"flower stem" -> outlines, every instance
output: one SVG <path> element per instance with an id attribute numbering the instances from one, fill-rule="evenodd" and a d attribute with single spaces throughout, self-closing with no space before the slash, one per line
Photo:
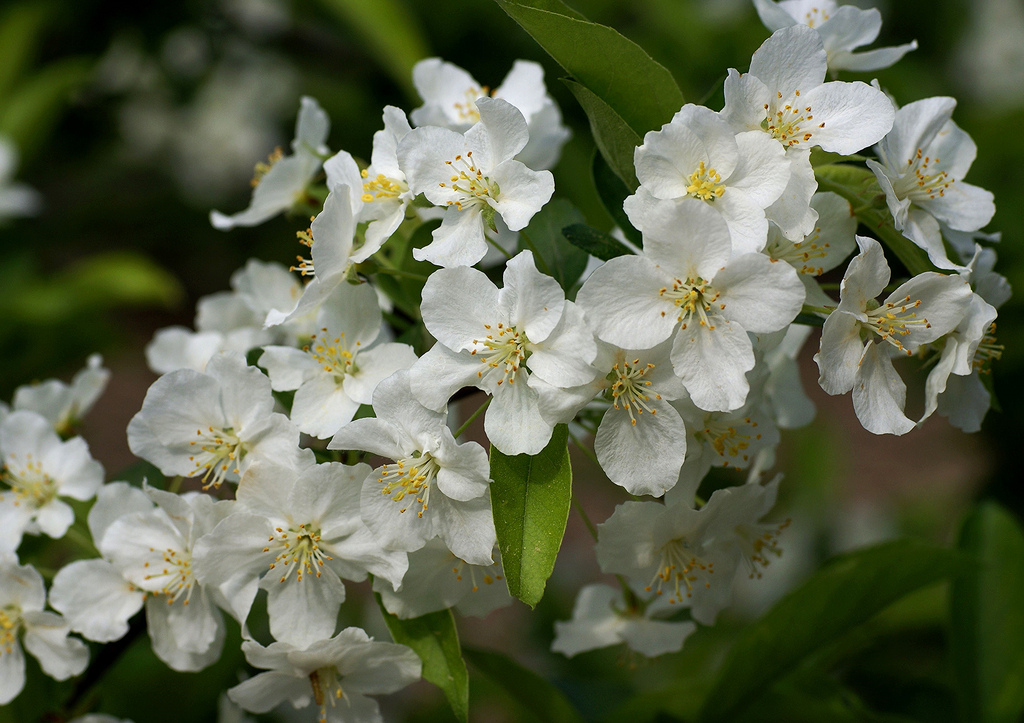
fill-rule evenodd
<path id="1" fill-rule="evenodd" d="M 587 529 L 596 542 L 598 538 L 596 527 L 592 522 L 575 494 L 573 493 L 571 497 L 571 501 L 584 523 Z"/>
<path id="2" fill-rule="evenodd" d="M 489 404 L 492 398 L 488 396 L 488 399 L 476 410 L 470 415 L 454 434 L 456 440 L 486 408 Z"/>
<path id="3" fill-rule="evenodd" d="M 512 254 L 505 249 L 495 240 L 491 238 L 485 234 L 485 240 L 489 243 L 506 257 L 506 259 L 512 260 Z"/>

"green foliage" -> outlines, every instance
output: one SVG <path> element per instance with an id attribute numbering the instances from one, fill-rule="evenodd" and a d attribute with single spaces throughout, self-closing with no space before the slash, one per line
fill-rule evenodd
<path id="1" fill-rule="evenodd" d="M 490 452 L 491 500 L 496 531 L 506 580 L 510 594 L 533 607 L 541 600 L 547 580 L 551 575 L 564 533 L 571 501 L 572 469 L 567 445 L 568 429 L 566 425 L 557 425 L 547 446 L 537 455 L 506 455 L 492 446 Z"/>
<path id="2" fill-rule="evenodd" d="M 566 83 L 588 115 L 596 142 L 609 164 L 631 189 L 637 186 L 632 165 L 632 150 L 647 131 L 659 128 L 683 105 L 683 95 L 670 72 L 650 57 L 642 48 L 613 29 L 590 21 L 558 0 L 495 0 L 500 7 L 526 30 L 573 78 Z"/>
<path id="3" fill-rule="evenodd" d="M 611 235 L 584 224 L 575 224 L 563 229 L 563 234 L 567 240 L 596 258 L 606 261 L 619 256 L 631 254 L 633 252 Z"/>
<path id="4" fill-rule="evenodd" d="M 43 30 L 51 15 L 49 6 L 39 3 L 22 2 L 8 6 L 0 17 L 0 105 L 4 101 L 8 92 L 22 72 L 31 62 Z"/>
<path id="5" fill-rule="evenodd" d="M 592 179 L 597 192 L 604 206 L 628 240 L 638 247 L 643 245 L 642 234 L 633 226 L 625 212 L 623 206 L 625 199 L 630 195 L 631 189 L 616 174 L 600 154 L 595 152 L 592 163 Z"/>
<path id="6" fill-rule="evenodd" d="M 462 651 L 465 657 L 474 668 L 507 693 L 510 697 L 521 705 L 543 723 L 582 723 L 583 718 L 573 705 L 566 699 L 562 692 L 547 680 L 503 654 L 498 652 L 471 648 L 466 648 Z"/>
<path id="7" fill-rule="evenodd" d="M 730 652 L 702 709 L 699 719 L 702 723 L 730 721 L 780 679 L 807 659 L 907 594 L 951 576 L 961 568 L 959 556 L 954 552 L 909 540 L 899 540 L 850 553 L 836 558 L 781 601 L 760 620 L 746 629 Z"/>
<path id="8" fill-rule="evenodd" d="M 423 678 L 437 686 L 443 691 L 456 718 L 464 722 L 468 720 L 469 695 L 469 682 L 467 669 L 463 659 L 454 618 L 450 610 L 445 610 L 410 619 L 401 619 L 386 610 L 379 595 L 374 594 L 394 642 L 411 647 L 423 662 Z"/>
<path id="9" fill-rule="evenodd" d="M 950 594 L 951 632 L 951 655 L 961 698 L 962 720 L 980 723 L 1012 723 L 1020 720 L 1024 709 L 1024 533 L 1020 525 L 1008 511 L 994 503 L 986 503 L 977 507 L 966 520 L 960 533 L 959 548 L 973 559 L 970 568 L 955 580 Z"/>
<path id="10" fill-rule="evenodd" d="M 544 206 L 532 219 L 529 225 L 520 232 L 520 250 L 528 249 L 533 251 L 539 271 L 555 278 L 567 293 L 579 279 L 586 267 L 588 259 L 587 254 L 576 246 L 568 242 L 563 234 L 562 229 L 568 226 L 584 222 L 584 217 L 568 200 L 555 198 Z"/>

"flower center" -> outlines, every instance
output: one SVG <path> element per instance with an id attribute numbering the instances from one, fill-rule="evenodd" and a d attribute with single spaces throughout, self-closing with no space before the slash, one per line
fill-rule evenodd
<path id="1" fill-rule="evenodd" d="M 904 347 L 903 338 L 911 334 L 915 326 L 931 327 L 927 319 L 923 317 L 919 318 L 915 309 L 921 305 L 921 300 L 912 301 L 909 295 L 899 302 L 888 302 L 874 309 L 870 309 L 866 311 L 868 317 L 867 328 L 895 347 L 909 356 L 913 353 Z"/>
<path id="2" fill-rule="evenodd" d="M 743 557 L 746 561 L 751 579 L 762 577 L 762 568 L 767 568 L 772 560 L 770 556 L 781 557 L 782 551 L 778 543 L 778 536 L 791 524 L 792 520 L 788 519 L 778 525 L 764 524 L 738 524 L 735 529 L 738 545 Z"/>
<path id="3" fill-rule="evenodd" d="M 830 246 L 828 242 L 818 243 L 822 228 L 816 227 L 811 235 L 798 242 L 791 242 L 779 233 L 770 233 L 766 251 L 771 258 L 785 262 L 792 266 L 801 274 L 812 276 L 818 276 L 825 272 L 823 267 L 813 265 L 812 260 L 826 257 Z"/>
<path id="4" fill-rule="evenodd" d="M 339 385 L 346 375 L 355 374 L 358 370 L 354 361 L 358 348 L 354 351 L 349 351 L 344 331 L 332 339 L 327 333 L 329 329 L 322 327 L 319 335 L 314 333 L 309 344 L 302 348 L 307 353 L 319 364 L 323 371 L 333 375 Z M 355 347 L 361 346 L 361 342 L 356 340 Z"/>
<path id="5" fill-rule="evenodd" d="M 147 573 L 144 578 L 148 584 L 147 589 L 167 597 L 167 603 L 172 604 L 180 598 L 184 597 L 184 606 L 189 604 L 195 581 L 191 568 L 191 556 L 188 552 L 183 555 L 174 549 L 168 548 L 162 552 L 158 552 L 155 548 L 150 548 L 150 552 L 160 556 L 162 564 L 157 562 L 161 569 L 157 572 Z M 147 569 L 151 567 L 151 563 L 147 561 L 142 564 Z"/>
<path id="6" fill-rule="evenodd" d="M 669 542 L 662 548 L 659 566 L 650 584 L 645 587 L 646 591 L 654 590 L 660 597 L 664 592 L 663 587 L 670 591 L 669 604 L 681 603 L 684 597 L 691 598 L 695 584 L 699 585 L 701 576 L 709 576 L 714 573 L 714 562 L 705 563 L 692 551 L 687 538 L 679 538 Z M 710 588 L 710 581 L 705 578 L 703 587 Z"/>
<path id="7" fill-rule="evenodd" d="M 701 326 L 705 326 L 710 330 L 716 329 L 709 318 L 708 312 L 712 310 L 712 305 L 718 298 L 720 294 L 709 286 L 708 282 L 699 277 L 695 278 L 689 277 L 684 281 L 677 278 L 673 280 L 672 288 L 664 287 L 659 290 L 659 295 L 671 300 L 680 309 L 678 320 L 685 330 L 692 317 L 696 316 Z M 726 304 L 720 304 L 720 309 L 724 309 Z"/>
<path id="8" fill-rule="evenodd" d="M 390 200 L 396 198 L 409 189 L 405 182 L 392 179 L 382 174 L 377 174 L 375 178 L 363 182 L 363 193 L 361 197 L 362 201 L 368 203 L 381 200 Z M 360 174 L 364 179 L 368 178 L 368 172 L 365 168 Z"/>
<path id="9" fill-rule="evenodd" d="M 382 466 L 378 482 L 382 484 L 381 494 L 388 496 L 395 502 L 403 503 L 406 497 L 413 497 L 420 508 L 416 515 L 421 519 L 428 508 L 430 486 L 436 476 L 439 466 L 435 459 L 428 453 L 415 452 L 409 457 L 404 458 L 390 465 L 386 464 Z M 404 513 L 408 508 L 410 502 L 405 502 L 398 512 Z"/>
<path id="10" fill-rule="evenodd" d="M 315 575 L 318 579 L 321 575 L 321 568 L 325 562 L 334 559 L 320 548 L 321 531 L 313 528 L 311 524 L 302 524 L 286 529 L 279 527 L 275 528 L 275 534 L 269 536 L 268 541 L 273 544 L 263 548 L 263 552 L 279 551 L 268 567 L 274 570 L 279 563 L 284 567 L 279 582 L 283 583 L 295 572 L 297 582 L 302 582 L 305 575 Z"/>
<path id="11" fill-rule="evenodd" d="M 440 182 L 439 186 L 450 188 L 460 195 L 459 200 L 450 200 L 445 203 L 449 206 L 454 206 L 460 211 L 473 206 L 486 205 L 488 199 L 496 199 L 500 191 L 499 185 L 483 175 L 482 171 L 476 167 L 472 158 L 472 150 L 464 155 L 456 155 L 454 161 L 444 161 L 451 171 L 450 183 Z"/>
<path id="12" fill-rule="evenodd" d="M 494 572 L 494 568 L 501 569 L 494 565 L 485 567 L 473 565 L 467 563 L 453 554 L 452 556 L 453 564 L 451 571 L 455 576 L 456 581 L 461 582 L 463 578 L 464 571 L 468 571 L 472 587 L 471 591 L 476 593 L 479 589 L 479 585 L 476 577 L 478 570 L 482 573 L 481 580 L 487 586 L 491 585 L 498 581 L 502 580 L 503 576 L 498 572 Z"/>
<path id="13" fill-rule="evenodd" d="M 514 384 L 518 372 L 531 353 L 526 335 L 513 327 L 498 323 L 495 330 L 491 325 L 484 325 L 488 333 L 483 340 L 474 339 L 473 343 L 478 346 L 471 351 L 471 355 L 477 356 L 490 369 L 478 372 L 478 378 L 482 378 L 485 373 L 491 374 L 491 370 L 496 370 L 493 375 L 500 376 L 496 383 L 498 387 L 507 380 L 510 384 Z"/>
<path id="14" fill-rule="evenodd" d="M 463 95 L 464 101 L 456 101 L 453 105 L 457 117 L 461 122 L 474 123 L 480 121 L 480 115 L 476 105 L 476 100 L 482 97 L 489 95 L 489 89 L 487 86 L 481 87 L 471 86 L 465 90 Z"/>
<path id="15" fill-rule="evenodd" d="M 815 126 L 809 122 L 813 120 L 811 105 L 800 107 L 800 91 L 796 90 L 788 102 L 783 102 L 782 92 L 777 92 L 777 96 L 771 105 L 765 104 L 766 117 L 761 125 L 762 129 L 778 140 L 786 147 L 792 147 L 810 141 L 813 135 L 813 128 L 823 128 L 825 123 L 820 123 Z"/>
<path id="16" fill-rule="evenodd" d="M 992 362 L 1000 359 L 1006 346 L 996 343 L 997 340 L 995 335 L 996 327 L 995 321 L 990 326 L 976 349 L 972 364 L 979 374 L 990 374 Z"/>
<path id="17" fill-rule="evenodd" d="M 727 468 L 731 466 L 738 470 L 741 469 L 740 464 L 749 461 L 748 449 L 751 443 L 761 439 L 762 435 L 757 429 L 758 423 L 748 416 L 743 418 L 731 417 L 720 419 L 710 415 L 706 418 L 704 429 L 695 433 L 695 437 L 708 445 L 723 459 L 723 467 Z"/>
<path id="18" fill-rule="evenodd" d="M 301 276 L 314 276 L 314 266 L 312 258 L 306 259 L 301 255 L 296 257 L 298 265 L 289 267 L 289 271 L 298 271 Z M 310 249 L 314 243 L 311 228 L 307 227 L 306 231 L 297 231 L 296 235 L 300 243 Z"/>
<path id="19" fill-rule="evenodd" d="M 347 707 L 349 703 L 340 683 L 340 677 L 338 669 L 333 666 L 317 669 L 309 675 L 315 702 L 320 708 L 320 723 L 327 723 L 327 708 L 328 704 L 333 708 L 343 699 Z"/>
<path id="20" fill-rule="evenodd" d="M 283 158 L 284 154 L 281 147 L 276 147 L 272 153 L 268 155 L 268 162 L 260 162 L 255 165 L 254 172 L 254 176 L 251 180 L 251 186 L 255 188 L 262 180 L 275 164 Z"/>
<path id="21" fill-rule="evenodd" d="M 803 23 L 812 28 L 815 27 L 816 23 L 822 23 L 828 20 L 831 16 L 824 10 L 813 6 L 809 12 L 805 13 Z"/>
<path id="22" fill-rule="evenodd" d="M 196 464 L 192 476 L 201 476 L 204 489 L 220 486 L 228 474 L 240 474 L 239 463 L 246 453 L 243 443 L 230 427 L 224 428 L 215 428 L 210 426 L 205 430 L 197 429 L 196 434 L 199 439 L 188 442 L 195 449 L 188 459 Z"/>
<path id="23" fill-rule="evenodd" d="M 944 196 L 945 190 L 951 186 L 955 180 L 944 170 L 935 168 L 939 161 L 938 157 L 923 156 L 923 151 L 919 148 L 913 157 L 907 160 L 908 168 L 894 186 L 894 190 L 900 198 L 908 198 L 914 201 L 919 201 Z"/>
<path id="24" fill-rule="evenodd" d="M 8 606 L 0 609 L 0 654 L 11 654 L 14 648 L 21 620 L 21 610 L 13 606 Z"/>
<path id="25" fill-rule="evenodd" d="M 658 412 L 647 404 L 651 400 L 648 392 L 652 382 L 643 378 L 649 371 L 655 368 L 654 364 L 641 365 L 639 359 L 634 359 L 631 363 L 627 361 L 617 362 L 607 376 L 607 380 L 612 382 L 608 390 L 614 409 L 622 409 L 629 415 L 632 425 L 636 425 L 637 421 L 635 415 L 639 415 L 646 411 L 653 415 Z M 661 396 L 655 392 L 654 397 L 660 401 Z"/>
<path id="26" fill-rule="evenodd" d="M 689 185 L 686 189 L 686 193 L 695 198 L 709 202 L 721 197 L 725 191 L 725 186 L 721 182 L 721 177 L 714 168 L 706 168 L 705 163 L 701 160 L 696 171 L 689 176 Z"/>
<path id="27" fill-rule="evenodd" d="M 9 461 L 0 471 L 0 480 L 9 485 L 15 497 L 14 506 L 24 503 L 33 508 L 40 508 L 51 502 L 58 496 L 57 483 L 44 472 L 40 464 L 34 460 L 32 454 L 26 455 L 25 465 L 20 469 L 11 468 L 11 464 L 16 458 L 16 454 L 9 454 Z M 4 495 L 0 493 L 0 501 Z"/>

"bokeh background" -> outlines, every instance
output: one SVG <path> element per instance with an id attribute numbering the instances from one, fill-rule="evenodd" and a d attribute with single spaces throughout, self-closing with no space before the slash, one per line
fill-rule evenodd
<path id="1" fill-rule="evenodd" d="M 610 229 L 612 221 L 600 205 L 589 178 L 593 150 L 585 115 L 558 80 L 563 72 L 490 0 L 191 0 L 127 5 L 114 0 L 0 2 L 0 131 L 20 147 L 18 178 L 38 190 L 43 204 L 36 218 L 10 219 L 0 225 L 0 399 L 9 400 L 15 386 L 53 376 L 68 379 L 92 351 L 102 353 L 114 374 L 109 388 L 81 430 L 113 480 L 134 462 L 123 432 L 155 376 L 144 366 L 143 349 L 156 329 L 173 324 L 190 325 L 199 296 L 227 288 L 230 274 L 250 257 L 289 263 L 299 251 L 294 234 L 303 219 L 279 217 L 255 229 L 216 232 L 207 222 L 210 209 L 234 212 L 248 204 L 253 165 L 290 139 L 300 95 L 316 96 L 333 121 L 328 145 L 367 159 L 383 105 L 419 106 L 409 71 L 417 60 L 434 54 L 463 66 L 481 82 L 495 87 L 518 57 L 539 61 L 574 136 L 555 171 L 557 193 L 573 200 L 592 225 Z M 1024 515 L 1018 453 L 1024 431 L 1021 300 L 1013 299 L 999 313 L 999 341 L 1007 346 L 1003 358 L 993 368 L 999 411 L 990 413 L 980 435 L 963 435 L 938 417 L 903 438 L 878 438 L 860 429 L 848 397 L 828 398 L 815 385 L 814 336 L 802 357 L 805 385 L 820 414 L 810 428 L 783 434 L 784 514 L 794 520 L 770 575 L 746 589 L 716 635 L 729 636 L 730 624 L 759 612 L 834 552 L 907 533 L 946 544 L 953 540 L 965 509 L 977 498 L 991 498 Z M 902 103 L 938 94 L 960 99 L 954 118 L 978 142 L 978 156 L 967 180 L 994 191 L 998 212 L 988 230 L 1002 232 L 997 269 L 1024 291 L 1024 2 L 1018 0 L 901 0 L 871 4 L 882 9 L 884 23 L 879 45 L 894 45 L 917 39 L 921 46 L 892 69 L 843 79 L 875 78 Z M 575 514 L 548 595 L 534 614 L 519 606 L 459 624 L 464 640 L 473 646 L 500 648 L 559 684 L 590 718 L 618 715 L 616 706 L 636 692 L 678 682 L 681 691 L 701 685 L 701 672 L 715 648 L 708 635 L 687 643 L 687 653 L 650 664 L 617 651 L 590 653 L 571 661 L 548 653 L 552 620 L 568 618 L 575 590 L 598 577 L 591 541 Z M 751 54 L 768 35 L 747 0 L 571 0 L 570 4 L 597 22 L 615 26 L 673 72 L 687 99 L 720 109 L 721 88 L 728 67 L 746 69 Z M 900 638 L 867 646 L 858 666 L 845 680 L 867 702 L 926 720 L 949 721 L 955 708 L 943 686 L 948 673 L 938 593 L 920 598 L 915 608 L 920 624 Z M 197 675 L 172 674 L 135 645 L 113 670 L 100 702 L 110 711 L 138 721 L 215 720 L 217 691 L 237 682 L 240 654 L 227 652 L 221 666 Z M 622 497 L 583 457 L 576 459 L 576 491 L 595 522 L 605 519 Z M 442 696 L 424 682 L 385 704 L 396 720 L 447 720 Z M 473 677 L 474 711 L 480 720 L 532 720 L 490 681 Z M 20 702 L 0 710 L 0 720 L 28 720 L 45 708 L 46 696 L 63 690 L 36 675 L 31 680 L 43 709 Z M 350 622 L 388 639 L 365 590 L 345 606 Z M 921 393 L 911 388 L 909 408 L 920 411 Z"/>

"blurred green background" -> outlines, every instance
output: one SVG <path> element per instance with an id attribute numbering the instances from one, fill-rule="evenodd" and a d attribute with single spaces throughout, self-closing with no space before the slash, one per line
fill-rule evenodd
<path id="1" fill-rule="evenodd" d="M 158 327 L 191 323 L 197 297 L 227 288 L 230 274 L 250 257 L 289 263 L 299 251 L 294 236 L 305 220 L 281 217 L 255 228 L 219 233 L 207 223 L 209 209 L 234 212 L 247 205 L 253 165 L 290 138 L 300 95 L 315 95 L 332 119 L 329 147 L 366 159 L 385 103 L 410 110 L 420 104 L 409 78 L 416 60 L 435 54 L 466 68 L 482 83 L 496 87 L 517 57 L 539 61 L 547 68 L 546 82 L 574 133 L 555 172 L 557 193 L 572 200 L 596 227 L 612 226 L 590 183 L 591 142 L 585 116 L 559 80 L 562 71 L 491 0 L 220 0 L 125 4 L 108 0 L 0 3 L 0 133 L 14 140 L 22 153 L 17 178 L 33 186 L 44 200 L 40 215 L 0 224 L 0 399 L 8 399 L 16 385 L 53 376 L 69 377 L 91 351 L 102 351 L 115 374 L 110 388 L 82 431 L 113 478 L 131 462 L 123 431 L 154 377 L 145 367 L 142 348 Z M 783 436 L 784 500 L 794 524 L 778 574 L 741 600 L 735 617 L 754 614 L 833 551 L 908 532 L 948 544 L 971 500 L 993 497 L 1021 516 L 1024 508 L 1016 457 L 1024 428 L 1021 303 L 1013 298 L 999 313 L 999 339 L 1007 348 L 993 373 L 1001 413 L 990 412 L 982 434 L 967 437 L 938 417 L 904 438 L 876 438 L 858 428 L 849 398 L 830 399 L 817 390 L 810 347 L 802 357 L 806 387 L 820 407 L 812 427 Z M 978 142 L 978 157 L 967 179 L 994 192 L 998 211 L 988 231 L 1002 231 L 998 270 L 1024 290 L 1024 4 L 1010 0 L 904 0 L 879 4 L 885 21 L 878 46 L 917 40 L 921 46 L 892 69 L 844 80 L 876 78 L 901 104 L 937 94 L 960 99 L 954 118 Z M 575 589 L 597 577 L 591 542 L 574 516 L 549 595 L 532 616 L 521 607 L 461 626 L 470 643 L 503 648 L 558 683 L 594 719 L 632 692 L 680 680 L 697 681 L 715 646 L 701 637 L 688 642 L 688 652 L 650 665 L 609 650 L 567 661 L 547 653 L 553 620 L 568 618 Z M 746 69 L 751 54 L 768 35 L 746 0 L 570 0 L 588 18 L 617 28 L 672 71 L 688 100 L 720 108 L 726 68 Z M 921 598 L 920 624 L 873 649 L 844 680 L 865 700 L 925 721 L 953 720 L 940 615 L 933 600 Z M 137 720 L 214 720 L 212 708 L 182 716 L 184 700 L 208 703 L 235 678 L 236 654 L 210 674 L 166 676 L 150 661 L 116 669 L 118 690 L 133 688 L 160 701 L 144 714 L 127 702 L 116 710 Z M 622 497 L 579 458 L 576 485 L 595 521 L 603 520 Z M 393 706 L 402 720 L 444 720 L 443 698 L 422 683 Z M 493 684 L 474 677 L 474 704 L 481 720 L 531 720 L 528 713 L 509 706 Z M 350 620 L 384 634 L 371 606 L 351 605 Z M 911 411 L 923 405 L 911 389 Z M 731 635 L 728 619 L 717 636 Z"/>

